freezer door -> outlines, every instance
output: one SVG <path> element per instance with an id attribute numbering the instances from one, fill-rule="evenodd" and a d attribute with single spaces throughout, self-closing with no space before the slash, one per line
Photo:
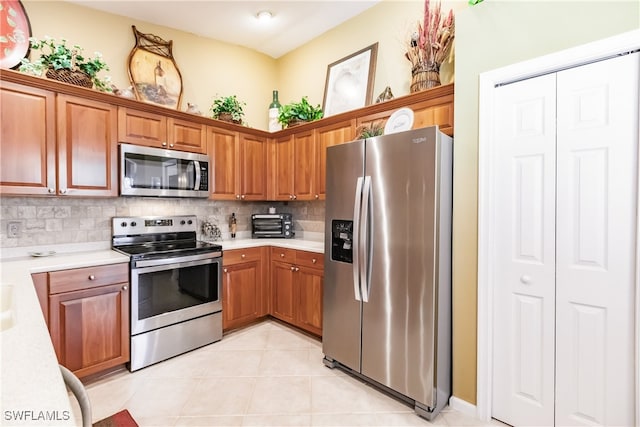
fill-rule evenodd
<path id="1" fill-rule="evenodd" d="M 369 221 L 372 237 L 370 241 L 370 283 L 367 287 L 368 302 L 363 303 L 362 357 L 362 374 L 415 400 L 428 406 L 433 406 L 434 394 L 435 346 L 434 342 L 435 312 L 436 243 L 437 197 L 436 191 L 438 170 L 436 127 L 367 139 L 365 174 L 371 181 Z"/>
<path id="2" fill-rule="evenodd" d="M 353 232 L 353 227 L 357 220 L 354 215 L 357 185 L 362 179 L 364 164 L 364 140 L 329 147 L 327 151 L 326 189 L 325 260 L 323 299 L 323 351 L 326 357 L 333 359 L 354 370 L 360 371 L 361 305 L 354 281 L 354 263 L 358 263 L 356 247 L 348 247 L 353 244 L 348 234 Z"/>

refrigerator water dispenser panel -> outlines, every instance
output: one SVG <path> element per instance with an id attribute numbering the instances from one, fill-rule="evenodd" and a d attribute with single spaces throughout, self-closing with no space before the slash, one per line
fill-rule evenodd
<path id="1" fill-rule="evenodd" d="M 331 260 L 349 263 L 353 263 L 353 258 L 352 240 L 353 236 L 353 220 L 332 220 L 332 233 L 331 256 Z"/>

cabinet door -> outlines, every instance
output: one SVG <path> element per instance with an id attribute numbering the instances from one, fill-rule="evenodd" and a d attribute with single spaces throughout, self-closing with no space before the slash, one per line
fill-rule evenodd
<path id="1" fill-rule="evenodd" d="M 324 200 L 326 195 L 326 148 L 332 146 L 348 142 L 353 140 L 354 134 L 355 120 L 340 122 L 333 125 L 317 129 L 316 159 L 315 178 L 316 193 L 313 198 L 317 199 Z"/>
<path id="2" fill-rule="evenodd" d="M 125 363 L 129 361 L 129 294 L 126 282 L 117 284 L 78 291 L 51 295 L 49 301 L 49 323 L 52 340 L 59 362 L 80 377 L 86 376 Z"/>
<path id="3" fill-rule="evenodd" d="M 293 136 L 287 136 L 287 137 L 276 139 L 273 143 L 271 171 L 272 169 L 271 180 L 270 199 L 288 201 L 293 199 L 294 185 L 294 163 Z"/>
<path id="4" fill-rule="evenodd" d="M 118 195 L 117 158 L 117 108 L 110 104 L 64 95 L 57 95 L 57 102 L 58 170 L 58 194 L 78 196 L 100 196 L 113 197 Z"/>
<path id="5" fill-rule="evenodd" d="M 217 200 L 235 200 L 240 198 L 240 160 L 239 137 L 238 132 L 234 132 L 212 127 L 207 127 L 207 143 L 208 153 L 211 160 L 210 165 L 210 190 L 211 198 Z"/>
<path id="6" fill-rule="evenodd" d="M 251 261 L 224 267 L 223 271 L 223 330 L 227 330 L 235 328 L 251 322 L 259 317 L 261 290 L 261 265 L 260 261 Z"/>
<path id="7" fill-rule="evenodd" d="M 0 81 L 0 138 L 0 194 L 42 195 L 55 193 L 56 185 L 55 95 L 51 92 L 2 81 Z"/>
<path id="8" fill-rule="evenodd" d="M 293 294 L 294 290 L 293 284 L 294 280 L 295 267 L 291 264 L 279 262 L 272 262 L 271 267 L 271 289 L 272 299 L 271 314 L 275 317 L 286 322 L 293 324 L 295 320 L 294 313 L 294 298 Z"/>
<path id="9" fill-rule="evenodd" d="M 293 147 L 294 157 L 293 164 L 294 168 L 293 187 L 293 200 L 316 200 L 315 177 L 315 170 L 316 142 L 314 129 L 293 135 Z"/>
<path id="10" fill-rule="evenodd" d="M 298 266 L 295 273 L 296 277 L 296 290 L 295 294 L 296 300 L 295 304 L 296 310 L 296 324 L 300 327 L 316 335 L 322 335 L 322 313 L 323 271 L 303 266 Z"/>
<path id="11" fill-rule="evenodd" d="M 118 112 L 118 141 L 128 143 L 156 147 L 167 147 L 167 118 L 161 115 L 119 107 Z"/>
<path id="12" fill-rule="evenodd" d="M 245 200 L 267 200 L 267 139 L 246 134 L 240 134 L 241 168 L 241 190 L 240 199 Z"/>
<path id="13" fill-rule="evenodd" d="M 179 150 L 200 153 L 205 153 L 206 149 L 206 126 L 198 123 L 173 118 L 169 118 L 167 121 L 167 140 L 169 148 Z"/>

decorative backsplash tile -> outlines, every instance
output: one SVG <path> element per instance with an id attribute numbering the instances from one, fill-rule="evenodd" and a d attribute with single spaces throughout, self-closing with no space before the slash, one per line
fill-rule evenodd
<path id="1" fill-rule="evenodd" d="M 229 239 L 228 220 L 232 212 L 236 212 L 238 235 L 250 236 L 251 222 L 250 217 L 252 213 L 268 212 L 268 207 L 275 207 L 277 212 L 288 212 L 293 214 L 295 232 L 324 233 L 324 201 L 286 203 L 280 202 L 232 202 L 195 199 L 161 199 L 137 197 L 102 198 L 36 197 L 0 197 L 0 247 L 4 248 L 73 243 L 109 242 L 111 238 L 111 219 L 115 216 L 197 215 L 200 223 L 207 221 L 217 224 L 222 233 L 223 239 Z M 7 235 L 7 226 L 9 221 L 20 223 L 19 237 L 10 239 Z"/>

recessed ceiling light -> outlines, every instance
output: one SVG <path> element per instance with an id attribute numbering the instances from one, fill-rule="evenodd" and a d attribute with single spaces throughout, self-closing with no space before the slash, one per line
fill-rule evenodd
<path id="1" fill-rule="evenodd" d="M 270 11 L 266 10 L 262 10 L 264 11 L 259 11 L 256 16 L 258 20 L 262 22 L 266 22 L 272 19 L 273 18 L 273 14 Z"/>

